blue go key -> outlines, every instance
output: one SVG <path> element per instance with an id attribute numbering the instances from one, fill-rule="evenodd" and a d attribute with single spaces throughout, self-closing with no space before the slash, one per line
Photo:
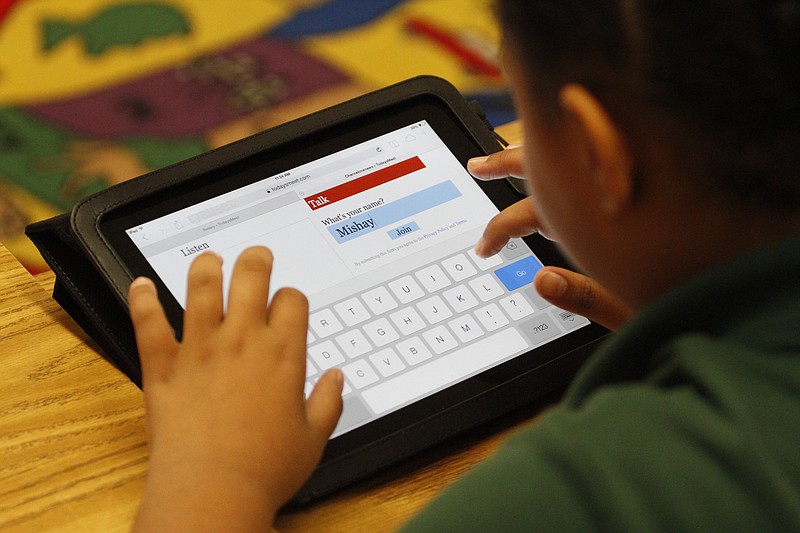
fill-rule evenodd
<path id="1" fill-rule="evenodd" d="M 528 256 L 502 268 L 495 271 L 495 273 L 508 291 L 512 291 L 525 285 L 532 283 L 536 272 L 543 267 L 536 257 Z"/>

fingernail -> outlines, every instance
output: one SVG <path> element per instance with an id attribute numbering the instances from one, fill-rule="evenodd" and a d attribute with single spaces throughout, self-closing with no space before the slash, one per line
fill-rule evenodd
<path id="1" fill-rule="evenodd" d="M 146 287 L 151 288 L 154 283 L 144 276 L 140 276 L 131 282 L 131 289 L 137 289 L 140 287 Z"/>
<path id="2" fill-rule="evenodd" d="M 344 381 L 343 374 L 341 370 L 337 368 L 333 368 L 333 376 L 334 382 L 341 391 L 343 389 Z"/>
<path id="3" fill-rule="evenodd" d="M 556 298 L 561 296 L 566 293 L 568 286 L 566 279 L 559 275 L 552 272 L 543 272 L 539 277 L 537 287 L 541 295 L 547 297 Z"/>
<path id="4" fill-rule="evenodd" d="M 482 258 L 485 258 L 486 249 L 485 251 L 486 245 L 484 238 L 481 238 L 476 244 L 474 248 L 475 254 Z"/>
<path id="5" fill-rule="evenodd" d="M 475 246 L 474 250 L 478 257 L 485 259 L 490 257 L 500 252 L 501 247 L 492 246 L 488 240 L 484 237 L 481 237 L 478 242 Z"/>
<path id="6" fill-rule="evenodd" d="M 139 276 L 139 277 L 132 281 L 130 286 L 127 290 L 132 291 L 145 290 L 152 293 L 156 293 L 156 287 L 152 280 L 143 276 Z"/>
<path id="7" fill-rule="evenodd" d="M 476 157 L 468 160 L 467 165 L 467 169 L 471 172 L 477 167 L 483 165 L 488 160 L 488 156 L 484 156 L 480 157 Z"/>

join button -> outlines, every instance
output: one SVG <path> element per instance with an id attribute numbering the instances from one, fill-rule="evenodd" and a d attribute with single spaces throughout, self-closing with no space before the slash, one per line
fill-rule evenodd
<path id="1" fill-rule="evenodd" d="M 400 238 L 413 232 L 419 230 L 419 226 L 414 222 L 409 222 L 409 223 L 402 225 L 392 229 L 387 232 L 388 236 L 393 240 Z"/>

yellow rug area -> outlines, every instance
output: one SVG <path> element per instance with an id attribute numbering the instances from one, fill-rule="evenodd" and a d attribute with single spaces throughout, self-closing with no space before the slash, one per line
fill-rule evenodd
<path id="1" fill-rule="evenodd" d="M 26 224 L 70 209 L 78 200 L 93 192 L 349 98 L 419 74 L 434 74 L 450 80 L 466 95 L 481 102 L 496 125 L 514 118 L 497 59 L 499 37 L 489 0 L 244 0 L 229 3 L 204 0 L 0 0 L 0 239 L 32 273 L 48 268 L 22 232 Z"/>

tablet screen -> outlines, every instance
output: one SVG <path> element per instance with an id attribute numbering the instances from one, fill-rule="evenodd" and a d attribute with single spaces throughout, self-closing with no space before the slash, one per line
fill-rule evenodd
<path id="1" fill-rule="evenodd" d="M 483 260 L 471 251 L 486 224 L 499 210 L 427 120 L 415 120 L 318 158 L 262 176 L 238 188 L 124 226 L 124 233 L 178 304 L 185 306 L 187 273 L 192 259 L 208 249 L 222 256 L 226 286 L 236 257 L 248 246 L 267 245 L 275 255 L 271 292 L 288 285 L 305 292 L 310 302 L 306 394 L 326 369 L 339 366 L 345 375 L 344 412 L 333 436 L 339 436 L 590 324 L 586 319 L 548 305 L 532 290 L 532 277 L 543 264 L 523 240 L 513 239 L 497 256 Z"/>

